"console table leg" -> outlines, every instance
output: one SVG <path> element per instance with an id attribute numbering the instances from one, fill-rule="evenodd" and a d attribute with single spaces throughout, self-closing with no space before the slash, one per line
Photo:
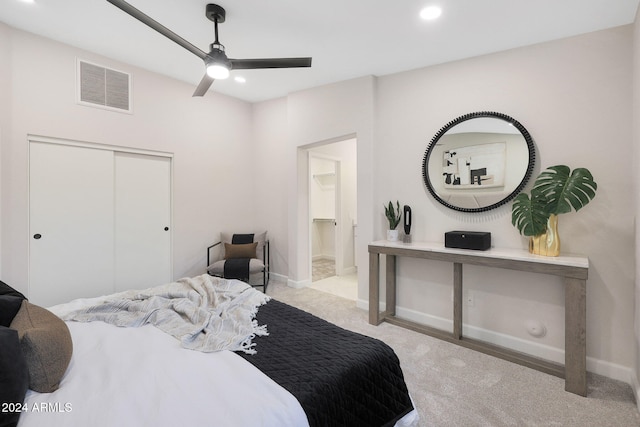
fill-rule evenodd
<path id="1" fill-rule="evenodd" d="M 576 279 L 565 277 L 565 390 L 583 396 L 587 396 L 586 361 L 586 280 Z"/>
<path id="2" fill-rule="evenodd" d="M 376 326 L 380 323 L 379 312 L 379 253 L 369 253 L 369 323 Z"/>
<path id="3" fill-rule="evenodd" d="M 453 263 L 453 270 L 454 277 L 453 284 L 453 335 L 454 339 L 458 340 L 462 338 L 462 320 L 463 298 L 463 284 L 462 280 L 463 274 L 462 263 Z"/>
<path id="4" fill-rule="evenodd" d="M 392 255 L 386 255 L 386 308 L 385 312 L 390 315 L 395 316 L 396 306 L 396 256 Z"/>

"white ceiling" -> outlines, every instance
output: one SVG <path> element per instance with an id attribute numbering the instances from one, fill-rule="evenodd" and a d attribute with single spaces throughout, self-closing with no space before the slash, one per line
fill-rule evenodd
<path id="1" fill-rule="evenodd" d="M 227 11 L 226 22 L 219 26 L 220 39 L 231 58 L 313 56 L 312 69 L 232 70 L 232 76 L 241 75 L 248 80 L 243 85 L 231 79 L 215 82 L 207 96 L 214 96 L 218 92 L 252 102 L 279 97 L 298 90 L 368 75 L 384 75 L 603 29 L 633 23 L 639 0 L 325 0 L 312 2 L 303 0 L 216 0 Z M 200 59 L 104 0 L 36 0 L 32 5 L 20 0 L 1 0 L 0 22 L 193 84 L 194 89 L 204 73 L 204 64 Z M 208 0 L 128 0 L 131 4 L 206 52 L 213 39 L 213 23 L 206 18 L 204 12 Z M 442 16 L 435 22 L 422 21 L 418 15 L 422 8 L 433 3 L 443 8 Z"/>

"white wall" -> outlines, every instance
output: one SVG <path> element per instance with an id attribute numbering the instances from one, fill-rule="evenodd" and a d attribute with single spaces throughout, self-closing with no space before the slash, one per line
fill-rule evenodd
<path id="1" fill-rule="evenodd" d="M 374 172 L 373 158 L 375 77 L 365 77 L 290 94 L 287 99 L 288 112 L 287 117 L 287 150 L 285 161 L 288 186 L 289 207 L 288 211 L 289 219 L 288 237 L 289 243 L 289 259 L 288 282 L 290 286 L 303 286 L 310 283 L 308 252 L 309 243 L 308 220 L 308 168 L 306 150 L 315 145 L 347 139 L 356 136 L 358 145 L 357 156 L 357 173 L 358 193 L 357 197 L 359 234 L 357 244 L 358 265 L 364 265 L 367 258 L 367 243 L 373 239 L 372 217 L 374 180 L 376 176 Z M 366 293 L 367 277 L 358 277 L 360 294 Z"/>
<path id="2" fill-rule="evenodd" d="M 252 105 L 214 92 L 200 99 L 191 97 L 194 88 L 190 85 L 20 31 L 0 25 L 0 72 L 9 64 L 12 97 L 0 99 L 0 121 L 5 108 L 9 109 L 11 117 L 10 134 L 3 134 L 1 159 L 2 201 L 2 280 L 28 294 L 28 169 L 27 134 L 33 134 L 130 147 L 170 152 L 174 154 L 173 186 L 173 269 L 175 278 L 203 273 L 206 265 L 206 246 L 216 241 L 220 231 L 242 230 L 255 224 L 253 168 L 255 164 L 252 140 Z M 133 74 L 133 115 L 77 105 L 75 101 L 75 70 L 77 57 Z M 47 64 L 46 72 L 42 70 L 43 62 Z M 4 88 L 0 82 L 0 95 Z"/>
<path id="3" fill-rule="evenodd" d="M 313 178 L 310 183 L 310 200 L 311 218 L 335 219 L 336 207 L 336 165 L 335 161 L 329 159 L 312 156 L 309 161 L 310 176 Z"/>
<path id="4" fill-rule="evenodd" d="M 634 208 L 635 258 L 635 298 L 634 329 L 635 333 L 633 343 L 634 343 L 635 357 L 633 367 L 634 373 L 632 382 L 637 404 L 640 405 L 640 255 L 639 251 L 640 245 L 640 230 L 638 226 L 638 219 L 640 212 L 640 168 L 634 167 L 632 177 L 634 199 L 635 204 Z M 632 114 L 635 119 L 640 115 L 640 8 L 636 15 L 633 37 L 633 101 Z M 634 119 L 632 122 L 633 141 L 631 158 L 634 165 L 640 164 L 640 120 Z"/>
<path id="5" fill-rule="evenodd" d="M 632 178 L 631 141 L 632 26 L 618 28 L 388 76 L 349 81 L 292 94 L 287 99 L 288 152 L 286 158 L 287 170 L 278 172 L 289 179 L 289 284 L 303 284 L 308 266 L 298 254 L 307 244 L 303 220 L 309 216 L 304 205 L 306 183 L 295 179 L 304 165 L 299 155 L 301 147 L 352 132 L 358 135 L 358 181 L 359 265 L 367 265 L 366 243 L 384 237 L 383 202 L 393 199 L 413 207 L 413 240 L 443 241 L 444 232 L 455 229 L 491 231 L 495 247 L 526 248 L 527 242 L 510 223 L 510 205 L 485 214 L 470 215 L 451 211 L 433 201 L 421 179 L 421 162 L 429 141 L 442 126 L 462 114 L 486 110 L 502 112 L 519 120 L 533 136 L 538 150 L 536 173 L 556 163 L 591 169 L 599 186 L 597 198 L 581 212 L 564 215 L 559 220 L 564 253 L 584 253 L 590 257 L 590 273 L 587 289 L 587 349 L 589 370 L 629 382 L 635 358 L 633 341 L 634 273 L 633 201 L 629 196 Z M 476 267 L 465 267 L 465 287 L 475 292 L 475 306 L 467 309 L 464 322 L 485 339 L 516 346 L 551 359 L 563 361 L 564 335 L 564 294 L 561 280 L 551 276 Z M 450 323 L 452 267 L 447 263 L 402 259 L 398 267 L 399 287 L 398 312 L 427 322 Z M 359 268 L 359 305 L 365 308 L 368 297 L 368 271 Z M 529 337 L 525 324 L 530 320 L 542 321 L 549 332 L 542 338 Z M 359 131 L 368 133 L 364 142 Z"/>
<path id="6" fill-rule="evenodd" d="M 10 61 L 3 59 L 0 63 L 0 147 L 2 147 L 2 143 L 9 137 L 11 126 L 11 114 L 10 110 L 11 90 L 11 72 Z M 10 29 L 6 26 L 0 23 L 0 58 L 8 58 L 10 54 Z M 4 188 L 10 183 L 2 178 L 2 150 L 0 149 L 0 225 L 2 222 L 5 200 L 4 196 L 5 192 Z M 0 262 L 0 278 L 4 277 L 3 275 L 2 262 Z M 0 242 L 3 242 L 3 236 L 2 227 L 0 227 Z M 2 258 L 3 245 L 0 244 L 0 261 Z"/>
<path id="7" fill-rule="evenodd" d="M 253 145 L 255 158 L 254 177 L 254 198 L 256 205 L 256 216 L 255 221 L 258 226 L 268 231 L 270 243 L 271 261 L 271 279 L 286 282 L 288 277 L 289 265 L 289 243 L 288 238 L 289 216 L 289 204 L 288 191 L 289 167 L 286 163 L 287 154 L 289 148 L 287 142 L 287 103 L 285 98 L 253 104 Z"/>
<path id="8" fill-rule="evenodd" d="M 510 206 L 486 215 L 456 214 L 435 204 L 425 192 L 420 174 L 422 157 L 428 141 L 444 123 L 468 112 L 487 110 L 505 113 L 520 121 L 534 137 L 539 156 L 538 165 L 543 168 L 556 164 L 589 167 L 599 185 L 597 198 L 582 211 L 559 217 L 563 253 L 587 253 L 591 262 L 587 293 L 587 346 L 591 370 L 598 359 L 611 364 L 603 369 L 632 366 L 634 351 L 628 344 L 632 335 L 634 258 L 633 234 L 633 206 L 629 193 L 632 176 L 631 147 L 631 25 L 614 29 L 379 78 L 377 99 L 376 158 L 379 175 L 376 197 L 379 204 L 395 198 L 413 207 L 414 240 L 443 241 L 444 232 L 456 229 L 491 231 L 495 247 L 526 248 L 526 242 L 510 223 Z M 564 321 L 563 290 L 559 279 L 537 275 L 470 267 L 465 269 L 465 287 L 475 292 L 475 306 L 467 310 L 465 321 L 479 328 L 534 342 L 539 345 L 562 349 L 564 345 Z M 450 319 L 450 266 L 445 263 L 401 262 L 398 304 L 404 308 Z M 529 319 L 541 321 L 549 329 L 546 337 L 536 340 L 527 334 L 525 326 Z M 383 225 L 376 225 L 377 236 L 382 237 Z M 381 212 L 376 218 L 382 222 Z"/>

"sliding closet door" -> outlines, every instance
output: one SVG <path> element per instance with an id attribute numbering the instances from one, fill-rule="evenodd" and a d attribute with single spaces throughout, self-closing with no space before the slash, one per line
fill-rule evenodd
<path id="1" fill-rule="evenodd" d="M 29 298 L 33 303 L 46 306 L 68 301 L 79 296 L 88 297 L 103 295 L 113 291 L 114 275 L 114 221 L 113 216 L 114 184 L 113 152 L 104 150 L 48 143 L 30 142 L 30 265 Z"/>
<path id="2" fill-rule="evenodd" d="M 36 304 L 47 306 L 72 300 L 110 294 L 121 290 L 146 288 L 170 282 L 172 278 L 171 251 L 171 157 L 126 153 L 103 147 L 80 143 L 69 143 L 37 139 L 30 142 L 30 261 L 29 299 Z"/>
<path id="3" fill-rule="evenodd" d="M 142 289 L 171 282 L 171 233 L 170 229 L 171 197 L 171 159 L 166 157 L 121 153 L 115 153 L 115 242 L 116 246 L 115 283 L 116 291 L 131 289 Z"/>

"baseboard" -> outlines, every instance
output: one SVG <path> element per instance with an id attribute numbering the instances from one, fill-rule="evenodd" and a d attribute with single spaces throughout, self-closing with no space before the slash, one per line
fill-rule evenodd
<path id="1" fill-rule="evenodd" d="M 269 274 L 269 278 L 270 282 L 275 282 L 283 284 L 287 284 L 288 282 L 288 276 L 276 273 L 270 272 Z"/>
<path id="2" fill-rule="evenodd" d="M 298 289 L 308 287 L 311 285 L 311 280 L 307 279 L 306 280 L 296 281 L 289 279 L 288 278 L 287 282 L 287 286 Z"/>
<path id="3" fill-rule="evenodd" d="M 635 394 L 637 389 L 635 376 L 632 368 L 613 363 L 590 357 L 587 357 L 587 371 L 627 383 L 631 386 Z"/>
<path id="4" fill-rule="evenodd" d="M 638 380 L 638 373 L 634 368 L 631 372 L 631 377 L 630 382 L 636 403 L 637 408 L 640 412 L 640 384 Z"/>
<path id="5" fill-rule="evenodd" d="M 316 255 L 312 256 L 312 261 L 326 260 L 329 261 L 335 261 L 335 256 L 333 255 L 326 255 L 322 254 L 320 255 Z"/>
<path id="6" fill-rule="evenodd" d="M 351 266 L 351 267 L 344 268 L 342 272 L 342 275 L 348 275 L 355 274 L 357 273 L 357 269 L 355 266 Z"/>
<path id="7" fill-rule="evenodd" d="M 564 349 L 553 347 L 470 325 L 463 324 L 463 336 L 484 341 L 557 363 L 564 364 Z M 640 387 L 636 376 L 631 368 L 587 356 L 587 371 L 630 384 L 636 394 L 640 394 Z M 451 320 L 400 307 L 396 307 L 396 313 L 398 317 L 445 331 L 453 331 L 453 321 Z M 368 311 L 368 300 L 357 299 L 357 307 Z M 381 311 L 385 311 L 385 303 L 380 303 Z M 638 401 L 638 395 L 635 400 Z"/>
<path id="8" fill-rule="evenodd" d="M 307 280 L 295 281 L 288 278 L 288 276 L 276 273 L 270 272 L 270 281 L 274 281 L 286 285 L 286 286 L 298 289 L 311 286 L 311 280 Z"/>

